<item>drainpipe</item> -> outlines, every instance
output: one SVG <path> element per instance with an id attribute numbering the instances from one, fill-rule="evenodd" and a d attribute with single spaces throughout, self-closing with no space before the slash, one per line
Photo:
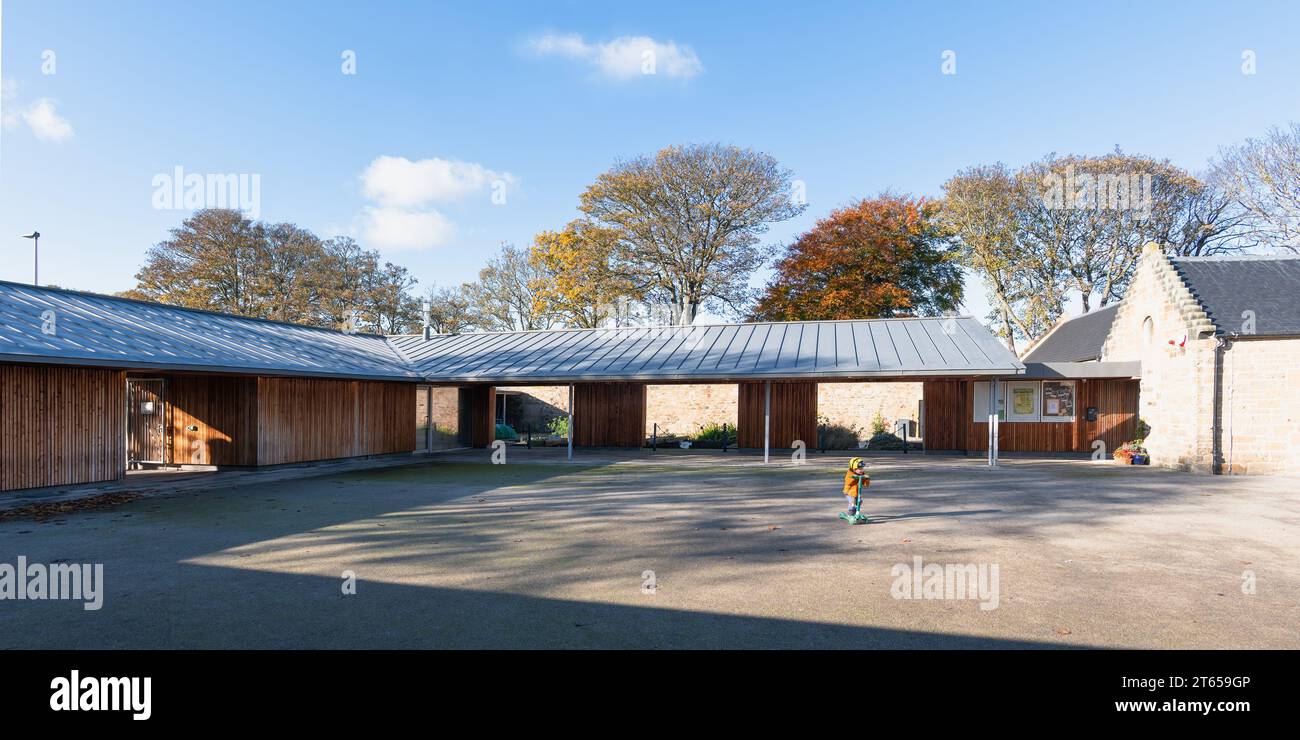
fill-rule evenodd
<path id="1" fill-rule="evenodd" d="M 1223 444 L 1224 363 L 1225 352 L 1230 346 L 1231 338 L 1223 336 L 1217 336 L 1213 357 L 1213 401 L 1211 434 L 1212 448 L 1211 470 L 1212 474 L 1223 474 L 1224 463 Z M 1231 460 L 1228 459 L 1228 473 L 1231 474 Z"/>
<path id="2" fill-rule="evenodd" d="M 566 426 L 567 448 L 567 457 L 570 462 L 573 457 L 573 417 L 574 395 L 574 385 L 570 383 L 568 398 L 568 418 Z"/>

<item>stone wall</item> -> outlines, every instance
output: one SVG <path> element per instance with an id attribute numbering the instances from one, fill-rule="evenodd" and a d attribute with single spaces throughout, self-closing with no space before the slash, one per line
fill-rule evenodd
<path id="1" fill-rule="evenodd" d="M 1144 442 L 1154 464 L 1185 470 L 1211 473 L 1213 460 L 1214 348 L 1213 326 L 1163 252 L 1152 245 L 1145 250 L 1103 348 L 1102 361 L 1142 361 L 1139 418 L 1150 428 Z M 1148 317 L 1151 321 L 1149 332 L 1143 328 Z"/>
<path id="2" fill-rule="evenodd" d="M 1223 355 L 1223 428 L 1221 457 L 1224 472 L 1252 474 L 1300 474 L 1300 395 L 1293 390 L 1300 384 L 1300 339 L 1256 339 L 1235 340 L 1229 344 Z"/>
<path id="3" fill-rule="evenodd" d="M 660 436 L 669 433 L 687 437 L 694 434 L 703 426 L 714 423 L 727 424 L 734 429 L 738 420 L 738 386 L 734 384 L 705 384 L 701 385 L 647 385 L 646 433 L 651 433 L 653 426 L 657 423 Z"/>
<path id="4" fill-rule="evenodd" d="M 918 409 L 922 394 L 922 384 L 915 382 L 883 382 L 820 383 L 818 387 L 818 414 L 823 422 L 857 430 L 863 439 L 869 438 L 871 423 L 878 412 L 892 429 L 897 419 L 919 420 Z M 656 423 L 660 434 L 692 435 L 708 424 L 727 424 L 734 428 L 737 423 L 738 388 L 736 384 L 647 385 L 646 433 L 650 434 Z M 517 400 L 506 403 L 509 420 L 521 432 L 531 420 L 536 430 L 543 427 L 547 418 L 562 413 L 567 406 L 567 386 L 504 387 L 499 391 L 519 395 Z"/>
<path id="5" fill-rule="evenodd" d="M 818 412 L 823 422 L 858 430 L 860 438 L 867 439 L 870 435 L 871 426 L 878 413 L 885 421 L 890 431 L 894 431 L 896 420 L 907 419 L 919 423 L 919 405 L 923 395 L 922 383 L 916 382 L 881 382 L 820 383 L 818 390 Z"/>

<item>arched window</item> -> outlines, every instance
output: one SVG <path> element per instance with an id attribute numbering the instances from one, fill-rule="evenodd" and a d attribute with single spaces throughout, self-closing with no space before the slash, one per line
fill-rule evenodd
<path id="1" fill-rule="evenodd" d="M 1141 337 L 1143 346 L 1148 347 L 1152 344 L 1154 337 L 1154 328 L 1153 319 L 1149 316 L 1147 316 L 1142 323 Z"/>

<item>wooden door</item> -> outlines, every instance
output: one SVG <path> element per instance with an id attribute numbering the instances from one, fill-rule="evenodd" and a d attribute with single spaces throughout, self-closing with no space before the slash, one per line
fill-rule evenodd
<path id="1" fill-rule="evenodd" d="M 132 379 L 127 380 L 127 406 L 128 463 L 166 463 L 166 422 L 165 381 L 161 379 Z"/>

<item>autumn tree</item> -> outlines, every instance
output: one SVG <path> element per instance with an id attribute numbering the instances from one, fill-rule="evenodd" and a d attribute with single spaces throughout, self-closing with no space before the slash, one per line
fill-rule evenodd
<path id="1" fill-rule="evenodd" d="M 1022 197 L 1016 178 L 1005 166 L 1000 164 L 975 167 L 959 173 L 944 184 L 942 216 L 947 231 L 956 238 L 959 245 L 958 256 L 963 265 L 983 280 L 992 304 L 997 331 L 1012 352 L 1016 351 L 1016 336 L 1036 336 L 1055 317 L 1058 307 L 1048 304 L 1052 299 L 1050 292 L 1036 291 L 1034 274 L 1023 268 L 1031 260 L 1021 240 L 1018 199 Z"/>
<path id="2" fill-rule="evenodd" d="M 1119 151 L 1098 157 L 1052 155 L 1012 172 L 1002 165 L 970 168 L 945 183 L 945 221 L 961 248 L 962 262 L 982 278 L 994 298 L 994 317 L 1010 347 L 1017 336 L 1033 340 L 1048 330 L 1063 311 L 1070 294 L 1078 296 L 1085 311 L 1118 300 L 1125 291 L 1145 243 L 1155 240 L 1177 254 L 1219 254 L 1244 247 L 1241 212 L 1210 184 L 1167 162 Z"/>
<path id="3" fill-rule="evenodd" d="M 480 328 L 496 331 L 524 331 L 550 328 L 555 322 L 556 317 L 546 310 L 544 302 L 538 299 L 538 291 L 545 276 L 529 259 L 527 252 L 507 243 L 480 271 L 478 280 L 467 285 L 467 294 L 472 302 L 473 310 Z"/>
<path id="4" fill-rule="evenodd" d="M 690 324 L 701 307 L 739 312 L 753 298 L 747 282 L 753 271 L 767 260 L 771 250 L 760 246 L 760 239 L 771 223 L 783 221 L 801 213 L 805 207 L 794 198 L 790 170 L 782 169 L 772 156 L 732 146 L 709 144 L 668 147 L 652 157 L 641 157 L 614 165 L 582 194 L 580 208 L 594 224 L 611 230 L 617 237 L 611 261 L 614 270 L 648 300 L 670 306 L 679 323 Z"/>
<path id="5" fill-rule="evenodd" d="M 330 328 L 352 327 L 366 332 L 393 333 L 409 330 L 418 323 L 418 304 L 409 292 L 416 282 L 403 267 L 382 261 L 377 252 L 366 250 L 346 236 L 323 241 L 311 232 L 292 224 L 269 224 L 252 221 L 236 210 L 207 208 L 194 213 L 146 253 L 146 261 L 136 275 L 137 284 L 126 296 L 182 306 Z"/>
<path id="6" fill-rule="evenodd" d="M 614 230 L 580 220 L 571 223 L 561 232 L 546 231 L 537 235 L 529 253 L 530 265 L 540 273 L 534 292 L 538 312 L 553 315 L 568 326 L 586 328 L 603 326 L 618 314 L 620 303 L 635 298 L 635 288 L 628 279 L 614 269 L 613 262 L 619 239 Z"/>
<path id="7" fill-rule="evenodd" d="M 961 303 L 962 283 L 955 253 L 944 236 L 936 204 L 922 199 L 886 194 L 833 211 L 787 247 L 752 315 L 756 320 L 823 320 L 932 315 L 956 309 Z"/>
<path id="8" fill-rule="evenodd" d="M 199 210 L 176 228 L 170 230 L 170 237 L 147 250 L 145 264 L 136 274 L 137 285 L 132 295 L 173 305 L 261 317 L 268 313 L 266 302 L 257 292 L 254 281 L 264 256 L 264 228 L 236 210 L 224 209 Z"/>
<path id="9" fill-rule="evenodd" d="M 470 291 L 470 286 L 465 283 L 455 287 L 441 287 L 431 286 L 424 296 L 424 300 L 427 312 L 425 316 L 432 330 L 437 333 L 448 334 L 468 331 L 476 326 L 476 318 L 473 311 L 474 304 Z"/>

